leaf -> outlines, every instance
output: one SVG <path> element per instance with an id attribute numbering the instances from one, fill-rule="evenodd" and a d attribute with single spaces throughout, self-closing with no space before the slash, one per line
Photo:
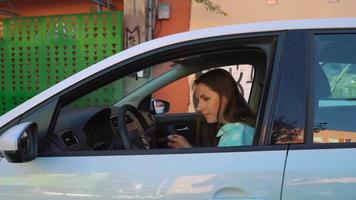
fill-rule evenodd
<path id="1" fill-rule="evenodd" d="M 208 0 L 195 0 L 196 3 L 204 5 L 206 9 L 210 12 L 213 12 L 220 15 L 227 16 L 227 13 L 221 9 L 220 5 L 213 2 L 214 1 Z"/>

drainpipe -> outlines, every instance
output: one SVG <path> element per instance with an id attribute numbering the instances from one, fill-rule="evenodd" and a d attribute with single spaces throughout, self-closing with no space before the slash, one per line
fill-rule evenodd
<path id="1" fill-rule="evenodd" d="M 9 11 L 1 9 L 0 10 L 0 15 L 7 15 L 5 16 L 15 17 L 19 16 L 19 14 Z"/>
<path id="2" fill-rule="evenodd" d="M 147 21 L 147 30 L 146 41 L 154 39 L 153 38 L 153 34 L 155 26 L 156 13 L 157 1 L 158 0 L 147 0 L 147 11 L 148 9 L 147 16 L 148 14 Z"/>
<path id="3" fill-rule="evenodd" d="M 116 10 L 116 8 L 112 3 L 111 5 L 110 0 L 107 0 L 106 2 L 102 0 L 90 0 L 95 3 L 96 3 L 101 6 L 104 7 L 109 8 L 111 10 Z"/>

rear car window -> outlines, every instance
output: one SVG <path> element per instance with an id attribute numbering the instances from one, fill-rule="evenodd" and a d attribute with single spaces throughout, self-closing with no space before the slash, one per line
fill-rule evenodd
<path id="1" fill-rule="evenodd" d="M 315 39 L 315 51 L 316 57 L 314 79 L 314 108 L 313 139 L 313 143 L 347 143 L 356 142 L 356 124 L 354 118 L 356 115 L 356 57 L 354 53 L 356 50 L 356 34 L 337 34 L 335 35 L 318 35 Z"/>

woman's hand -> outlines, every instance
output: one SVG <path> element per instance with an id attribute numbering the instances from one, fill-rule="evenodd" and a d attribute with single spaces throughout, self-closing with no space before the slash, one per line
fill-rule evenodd
<path id="1" fill-rule="evenodd" d="M 193 146 L 182 136 L 177 134 L 173 134 L 168 136 L 168 144 L 166 144 L 172 148 L 176 149 L 177 148 L 190 148 Z"/>

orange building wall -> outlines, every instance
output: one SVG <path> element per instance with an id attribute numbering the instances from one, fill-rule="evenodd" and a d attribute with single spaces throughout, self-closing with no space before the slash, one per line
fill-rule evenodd
<path id="1" fill-rule="evenodd" d="M 0 2 L 0 9 L 16 13 L 20 15 L 20 17 L 37 16 L 59 15 L 64 14 L 71 14 L 88 13 L 96 10 L 97 5 L 89 0 L 8 0 L 10 1 Z M 118 11 L 123 9 L 123 0 L 111 0 L 111 4 L 115 5 Z M 9 16 L 1 15 L 0 13 L 0 18 L 6 18 Z M 102 11 L 109 10 L 103 7 L 102 6 Z"/>
<path id="2" fill-rule="evenodd" d="M 190 26 L 190 16 L 191 0 L 160 0 L 159 2 L 170 2 L 170 19 L 164 20 L 157 20 L 156 24 L 154 37 L 156 38 L 176 33 L 188 31 Z M 189 102 L 189 89 L 188 78 L 183 78 L 164 88 L 163 88 L 152 95 L 154 98 L 166 100 L 166 101 L 170 102 L 170 113 L 188 112 Z M 183 93 L 177 93 L 177 91 L 181 91 Z"/>
<path id="3" fill-rule="evenodd" d="M 276 4 L 274 5 L 268 5 L 266 0 L 214 0 L 213 2 L 217 4 L 228 14 L 227 16 L 219 15 L 215 13 L 207 11 L 204 6 L 193 1 L 192 0 L 191 19 L 191 24 L 190 28 L 191 30 L 216 26 L 237 24 L 258 22 L 280 20 L 308 19 L 317 18 L 353 17 L 356 16 L 355 8 L 356 4 L 356 0 L 341 0 L 337 1 L 327 0 L 275 0 Z"/>

